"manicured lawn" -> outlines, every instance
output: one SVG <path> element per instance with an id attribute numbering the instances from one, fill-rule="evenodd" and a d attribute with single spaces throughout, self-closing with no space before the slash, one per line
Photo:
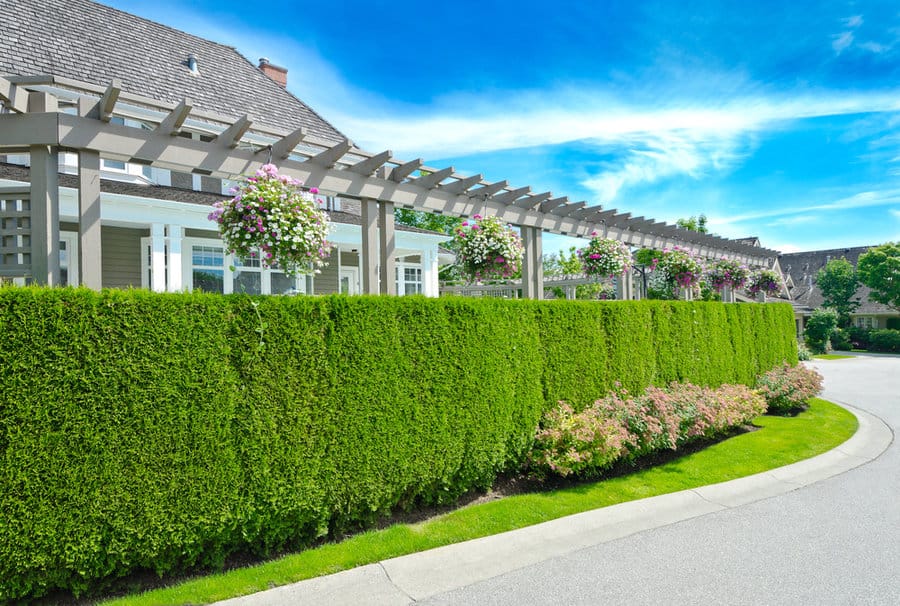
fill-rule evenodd
<path id="1" fill-rule="evenodd" d="M 829 360 L 836 360 L 853 358 L 854 356 L 843 355 L 835 354 L 820 354 L 818 355 L 813 355 L 814 359 Z"/>
<path id="2" fill-rule="evenodd" d="M 382 530 L 365 532 L 338 543 L 329 544 L 260 565 L 187 581 L 172 587 L 151 591 L 141 595 L 103 602 L 106 606 L 173 605 L 209 603 L 355 567 L 394 557 L 523 527 L 568 515 L 624 502 L 744 477 L 821 454 L 845 441 L 857 430 L 856 418 L 844 409 L 820 399 L 813 399 L 809 410 L 795 417 L 758 417 L 754 422 L 761 430 L 739 435 L 700 451 L 658 466 L 626 475 L 555 491 L 513 496 L 460 509 L 418 524 L 398 524 Z"/>

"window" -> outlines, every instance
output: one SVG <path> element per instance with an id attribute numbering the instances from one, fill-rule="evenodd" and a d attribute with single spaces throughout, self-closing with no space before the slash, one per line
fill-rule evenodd
<path id="1" fill-rule="evenodd" d="M 871 329 L 877 327 L 873 317 L 869 316 L 859 316 L 855 318 L 855 323 L 857 327 L 867 329 Z"/>
<path id="2" fill-rule="evenodd" d="M 208 292 L 224 293 L 225 254 L 222 247 L 208 246 L 196 246 L 192 246 L 191 264 L 191 278 L 192 290 L 201 290 Z"/>
<path id="3" fill-rule="evenodd" d="M 233 292 L 237 293 L 256 294 L 262 294 L 262 275 L 260 259 L 258 256 L 248 259 L 234 259 L 233 280 Z"/>
<path id="4" fill-rule="evenodd" d="M 422 267 L 405 265 L 397 265 L 397 290 L 398 294 L 403 295 L 422 294 Z"/>

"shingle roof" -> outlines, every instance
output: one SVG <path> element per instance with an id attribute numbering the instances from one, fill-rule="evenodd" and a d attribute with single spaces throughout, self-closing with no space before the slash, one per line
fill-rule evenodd
<path id="1" fill-rule="evenodd" d="M 816 283 L 816 275 L 830 260 L 844 258 L 856 267 L 860 255 L 867 251 L 872 247 L 860 247 L 791 253 L 784 254 L 779 257 L 780 266 L 785 275 L 790 275 L 794 284 L 791 294 L 794 301 L 799 304 L 814 309 L 823 305 L 823 294 Z M 860 314 L 897 314 L 890 307 L 869 300 L 870 289 L 865 286 L 860 286 L 856 293 L 856 297 L 862 303 L 855 313 Z"/>
<path id="2" fill-rule="evenodd" d="M 0 12 L 0 74 L 61 76 L 101 86 L 107 86 L 113 78 L 119 78 L 127 92 L 175 103 L 189 97 L 197 108 L 237 118 L 246 114 L 263 124 L 288 130 L 304 126 L 315 136 L 337 141 L 347 138 L 300 100 L 269 78 L 233 48 L 174 29 L 116 9 L 85 0 L 3 0 Z M 190 53 L 198 57 L 199 75 L 192 75 L 187 65 Z"/>

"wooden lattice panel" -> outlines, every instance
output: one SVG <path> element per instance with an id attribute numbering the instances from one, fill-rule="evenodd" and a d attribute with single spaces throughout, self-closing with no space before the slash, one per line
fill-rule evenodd
<path id="1" fill-rule="evenodd" d="M 5 193 L 0 195 L 0 277 L 27 277 L 31 275 L 31 236 L 32 232 L 31 211 L 31 203 L 28 194 L 13 194 Z"/>

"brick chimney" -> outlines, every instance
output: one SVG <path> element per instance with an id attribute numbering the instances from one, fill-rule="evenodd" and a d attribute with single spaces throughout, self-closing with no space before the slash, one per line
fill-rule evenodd
<path id="1" fill-rule="evenodd" d="M 268 59 L 263 57 L 259 59 L 259 68 L 263 73 L 282 87 L 286 87 L 287 81 L 287 69 L 270 63 Z"/>

